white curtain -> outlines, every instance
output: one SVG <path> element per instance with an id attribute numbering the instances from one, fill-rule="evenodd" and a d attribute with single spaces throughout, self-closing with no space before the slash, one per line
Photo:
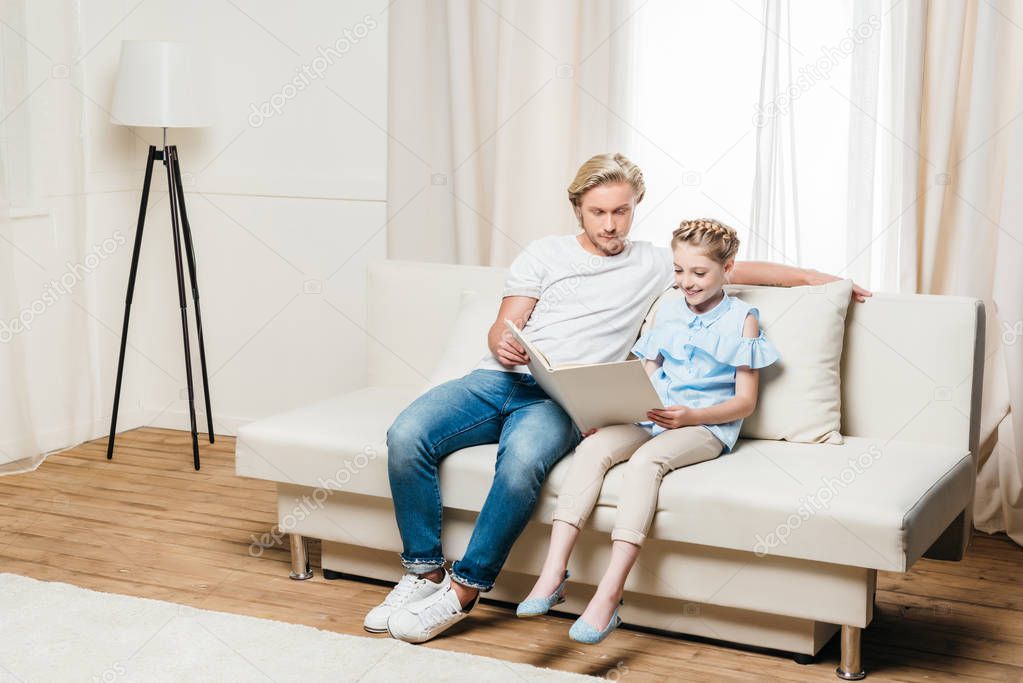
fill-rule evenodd
<path id="1" fill-rule="evenodd" d="M 797 131 L 795 98 L 790 93 L 794 92 L 794 52 L 790 1 L 786 0 L 765 0 L 762 19 L 763 31 L 759 101 L 754 120 L 756 132 L 753 185 L 750 215 L 750 239 L 746 254 L 748 258 L 802 264 L 799 187 L 801 180 L 797 168 L 796 139 Z"/>
<path id="2" fill-rule="evenodd" d="M 577 228 L 565 191 L 579 165 L 588 157 L 608 150 L 608 120 L 614 116 L 609 87 L 614 52 L 627 32 L 631 3 L 613 3 L 609 0 L 552 2 L 540 0 L 448 0 L 444 2 L 392 3 L 389 12 L 389 65 L 388 256 L 469 264 L 507 265 L 530 240 L 555 233 L 571 233 Z"/>
<path id="3" fill-rule="evenodd" d="M 26 438 L 31 439 L 30 419 L 16 391 L 27 384 L 24 377 L 24 347 L 10 330 L 11 314 L 17 311 L 15 274 L 17 253 L 13 239 L 11 212 L 13 197 L 11 182 L 12 171 L 18 171 L 14 158 L 17 151 L 9 142 L 23 133 L 25 119 L 14 106 L 27 95 L 27 59 L 25 47 L 10 37 L 19 26 L 24 31 L 24 12 L 22 3 L 5 2 L 2 6 L 6 14 L 5 20 L 15 23 L 13 27 L 0 33 L 0 109 L 3 119 L 0 128 L 2 139 L 0 146 L 0 316 L 0 376 L 5 380 L 0 405 L 0 471 L 20 469 L 27 463 L 10 464 L 33 455 L 35 443 L 26 443 Z"/>
<path id="4" fill-rule="evenodd" d="M 863 40 L 851 64 L 849 96 L 850 116 L 848 194 L 846 209 L 846 236 L 847 266 L 840 274 L 883 291 L 916 291 L 903 288 L 900 282 L 900 244 L 912 236 L 905 229 L 913 223 L 917 195 L 916 182 L 919 160 L 920 108 L 923 79 L 923 49 L 925 4 L 919 1 L 892 3 L 885 0 L 856 0 L 853 7 L 854 26 L 875 25 L 880 27 Z"/>
<path id="5" fill-rule="evenodd" d="M 715 216 L 727 222 L 741 234 L 740 259 L 755 258 L 835 272 L 845 266 L 844 234 L 849 111 L 848 74 L 856 44 L 847 45 L 847 33 L 852 25 L 852 0 L 836 0 L 826 3 L 796 3 L 789 0 L 738 0 L 713 4 L 699 0 L 647 0 L 628 24 L 636 34 L 623 42 L 632 47 L 619 69 L 629 76 L 626 102 L 609 124 L 616 147 L 638 162 L 646 172 L 648 193 L 633 229 L 635 237 L 665 244 L 682 217 Z M 618 77 L 612 77 L 612 92 L 623 87 Z"/>
<path id="6" fill-rule="evenodd" d="M 1 156 L 0 201 L 0 475 L 34 470 L 48 454 L 102 434 L 111 395 L 100 390 L 111 382 L 100 380 L 100 366 L 109 367 L 110 361 L 97 351 L 97 330 L 91 314 L 101 293 L 91 271 L 99 246 L 86 229 L 81 121 L 83 114 L 80 73 L 72 64 L 76 53 L 77 19 L 70 3 L 59 3 L 48 11 L 46 24 L 54 43 L 44 52 L 32 38 L 24 20 L 28 6 L 19 0 L 2 0 L 4 29 L 0 34 L 0 111 Z"/>

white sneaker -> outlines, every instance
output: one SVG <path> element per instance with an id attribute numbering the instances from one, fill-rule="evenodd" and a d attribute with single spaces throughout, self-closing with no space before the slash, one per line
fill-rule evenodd
<path id="1" fill-rule="evenodd" d="M 463 609 L 456 592 L 450 584 L 447 587 L 419 601 L 411 602 L 393 612 L 388 620 L 387 626 L 392 637 L 411 643 L 421 643 L 430 640 L 466 617 L 479 600 L 478 594 L 467 608 Z"/>
<path id="2" fill-rule="evenodd" d="M 381 604 L 373 608 L 366 616 L 364 620 L 364 630 L 373 633 L 386 633 L 388 629 L 388 619 L 394 611 L 410 603 L 424 599 L 448 587 L 451 580 L 449 575 L 446 571 L 443 580 L 438 583 L 411 573 L 406 573 L 387 596 Z"/>

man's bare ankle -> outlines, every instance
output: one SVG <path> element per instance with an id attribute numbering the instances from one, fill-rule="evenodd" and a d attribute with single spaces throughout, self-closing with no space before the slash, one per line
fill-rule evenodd
<path id="1" fill-rule="evenodd" d="M 463 609 L 467 607 L 475 600 L 476 596 L 480 593 L 479 589 L 463 584 L 456 580 L 452 580 L 452 587 L 458 597 Z"/>
<path id="2" fill-rule="evenodd" d="M 435 583 L 439 583 L 443 581 L 445 575 L 445 571 L 443 568 L 439 568 L 427 573 L 421 574 L 421 578 L 427 579 Z"/>

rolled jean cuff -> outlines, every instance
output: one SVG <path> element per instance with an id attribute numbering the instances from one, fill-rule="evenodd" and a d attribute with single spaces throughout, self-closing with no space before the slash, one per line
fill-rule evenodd
<path id="1" fill-rule="evenodd" d="M 625 541 L 641 547 L 646 537 L 646 535 L 635 530 L 623 528 L 613 528 L 611 536 L 612 541 Z"/>
<path id="2" fill-rule="evenodd" d="M 477 582 L 467 578 L 463 575 L 452 569 L 451 574 L 453 580 L 465 586 L 476 589 L 482 593 L 484 592 L 488 592 L 494 587 L 494 582 L 486 583 Z"/>
<path id="3" fill-rule="evenodd" d="M 408 559 L 403 555 L 401 555 L 401 560 L 404 567 L 409 573 L 419 575 L 429 573 L 435 570 L 443 568 L 446 560 L 442 557 L 438 558 L 418 559 Z"/>

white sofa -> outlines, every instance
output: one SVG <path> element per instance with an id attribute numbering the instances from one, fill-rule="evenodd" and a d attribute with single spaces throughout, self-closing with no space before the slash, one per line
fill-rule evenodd
<path id="1" fill-rule="evenodd" d="M 628 579 L 624 622 L 795 653 L 797 661 L 808 661 L 841 628 L 840 678 L 861 678 L 859 632 L 871 623 L 877 570 L 907 572 L 919 557 L 960 560 L 970 539 L 982 380 L 984 311 L 981 301 L 968 298 L 877 294 L 866 303 L 850 305 L 842 363 L 842 445 L 741 440 L 732 454 L 668 474 L 663 481 L 656 517 L 637 568 Z M 291 534 L 293 578 L 311 577 L 303 537 L 321 538 L 323 571 L 390 580 L 399 578 L 401 542 L 395 523 L 387 475 L 385 433 L 393 418 L 419 394 L 444 348 L 465 289 L 497 298 L 507 273 L 502 269 L 386 261 L 370 265 L 368 288 L 368 387 L 248 424 L 239 430 L 236 448 L 236 474 L 277 482 L 280 527 Z M 460 558 L 492 479 L 496 445 L 468 448 L 446 457 L 440 469 L 445 508 L 444 547 L 448 559 Z M 490 598 L 518 602 L 531 585 L 544 557 L 555 499 L 571 456 L 553 468 L 530 524 L 516 544 Z M 606 565 L 622 471 L 616 467 L 609 475 L 571 563 L 573 576 L 566 611 L 580 613 Z"/>

